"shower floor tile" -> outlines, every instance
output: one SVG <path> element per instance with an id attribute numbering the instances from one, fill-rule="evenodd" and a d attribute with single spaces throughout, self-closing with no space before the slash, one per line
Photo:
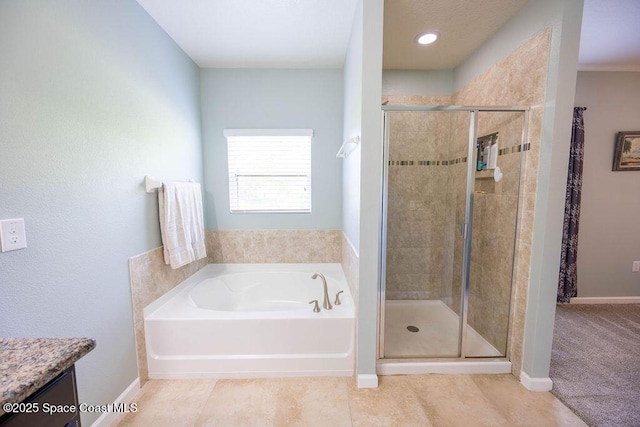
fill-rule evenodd
<path id="1" fill-rule="evenodd" d="M 385 358 L 404 357 L 457 357 L 458 352 L 459 316 L 440 300 L 387 300 L 385 306 L 385 320 L 384 353 Z M 500 352 L 469 326 L 467 332 L 466 353 L 474 356 L 493 357 L 500 356 Z"/>

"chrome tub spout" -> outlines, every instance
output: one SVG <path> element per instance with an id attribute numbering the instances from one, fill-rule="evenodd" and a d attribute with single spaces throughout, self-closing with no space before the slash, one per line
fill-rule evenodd
<path id="1" fill-rule="evenodd" d="M 332 305 L 331 305 L 328 293 L 327 284 L 325 276 L 321 273 L 314 273 L 312 277 L 312 279 L 316 279 L 316 278 L 320 277 L 323 283 L 324 296 L 323 307 L 323 308 L 327 310 L 331 310 L 332 309 Z"/>

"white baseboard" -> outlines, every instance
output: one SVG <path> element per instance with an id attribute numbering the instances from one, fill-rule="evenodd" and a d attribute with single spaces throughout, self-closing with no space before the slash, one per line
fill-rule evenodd
<path id="1" fill-rule="evenodd" d="M 630 296 L 628 297 L 578 297 L 570 298 L 570 304 L 640 304 L 640 297 L 636 296 Z"/>
<path id="2" fill-rule="evenodd" d="M 116 399 L 113 403 L 118 404 L 123 403 L 127 403 L 131 402 L 136 395 L 140 389 L 140 382 L 139 378 L 136 378 Z M 124 414 L 116 412 L 104 412 L 92 425 L 91 427 L 110 427 L 116 424 Z"/>
<path id="3" fill-rule="evenodd" d="M 537 392 L 544 392 L 549 391 L 553 388 L 553 383 L 551 379 L 547 377 L 545 378 L 532 378 L 527 374 L 523 371 L 521 371 L 520 376 L 520 382 L 527 390 Z"/>
<path id="4" fill-rule="evenodd" d="M 377 388 L 378 386 L 378 377 L 377 375 L 367 374 L 360 374 L 358 375 L 357 376 L 357 387 L 360 388 Z"/>

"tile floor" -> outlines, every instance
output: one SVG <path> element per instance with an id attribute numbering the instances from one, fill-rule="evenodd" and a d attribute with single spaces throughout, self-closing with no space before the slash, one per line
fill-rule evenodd
<path id="1" fill-rule="evenodd" d="M 232 427 L 255 426 L 331 426 L 411 426 L 463 426 L 467 427 L 482 426 L 587 426 L 550 393 L 529 392 L 510 374 L 500 375 L 436 375 L 380 376 L 380 387 L 373 389 L 358 389 L 352 377 L 341 377 L 195 380 L 152 380 L 147 382 L 136 397 L 139 412 L 127 414 L 119 423 L 119 427 L 142 426 L 215 426 Z"/>

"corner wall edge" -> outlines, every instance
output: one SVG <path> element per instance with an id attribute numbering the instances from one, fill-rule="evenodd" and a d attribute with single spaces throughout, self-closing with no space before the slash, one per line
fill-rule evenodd
<path id="1" fill-rule="evenodd" d="M 553 382 L 549 377 L 541 378 L 533 378 L 531 377 L 523 371 L 521 371 L 520 376 L 520 382 L 527 390 L 537 392 L 546 392 L 551 390 L 553 386 Z"/>

